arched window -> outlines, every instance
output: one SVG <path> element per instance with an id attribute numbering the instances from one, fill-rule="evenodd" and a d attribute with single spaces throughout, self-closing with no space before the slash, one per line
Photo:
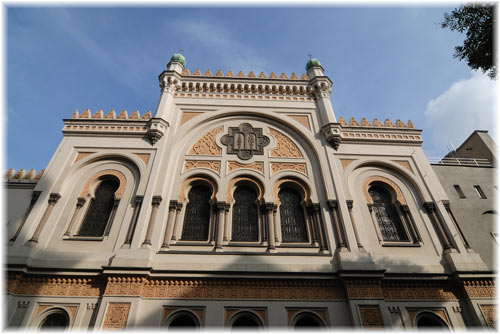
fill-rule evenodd
<path id="1" fill-rule="evenodd" d="M 261 327 L 263 326 L 259 318 L 255 315 L 249 312 L 242 312 L 238 314 L 237 314 L 232 321 L 231 327 L 234 328 L 240 328 L 242 329 L 250 327 Z"/>
<path id="2" fill-rule="evenodd" d="M 96 190 L 94 198 L 92 199 L 78 234 L 80 236 L 87 236 L 98 237 L 103 235 L 104 233 L 113 208 L 115 199 L 114 194 L 119 187 L 119 181 L 113 178 L 114 179 L 105 179 L 101 181 Z"/>
<path id="3" fill-rule="evenodd" d="M 376 185 L 370 187 L 369 191 L 368 191 L 373 201 L 372 209 L 379 227 L 382 237 L 384 241 L 409 241 L 408 236 L 405 231 L 397 209 L 393 202 L 391 194 L 383 187 Z"/>
<path id="4" fill-rule="evenodd" d="M 258 218 L 257 197 L 257 193 L 250 187 L 242 185 L 235 190 L 233 197 L 235 201 L 232 210 L 232 240 L 237 241 L 259 241 L 258 228 Z"/>
<path id="5" fill-rule="evenodd" d="M 206 186 L 202 185 L 196 185 L 191 188 L 188 195 L 189 201 L 186 208 L 181 239 L 186 240 L 193 240 L 200 241 L 207 240 L 208 238 L 210 219 L 210 201 L 212 190 Z"/>
<path id="6" fill-rule="evenodd" d="M 60 309 L 55 309 L 51 311 L 50 310 L 48 315 L 43 320 L 39 328 L 41 330 L 60 330 L 68 328 L 69 324 L 69 316 L 64 310 Z"/>
<path id="7" fill-rule="evenodd" d="M 309 327 L 324 327 L 323 321 L 317 316 L 311 313 L 307 312 L 298 315 L 294 321 L 294 327 L 297 328 L 302 328 L 306 329 Z"/>
<path id="8" fill-rule="evenodd" d="M 416 325 L 416 327 L 421 329 L 430 328 L 437 328 L 448 329 L 448 327 L 444 321 L 439 317 L 429 312 L 425 312 L 418 315 L 415 321 Z"/>
<path id="9" fill-rule="evenodd" d="M 168 324 L 168 328 L 192 328 L 199 327 L 199 323 L 196 317 L 192 314 L 188 312 L 176 312 L 172 317 L 167 324 Z"/>
<path id="10" fill-rule="evenodd" d="M 282 242 L 306 242 L 308 241 L 306 224 L 304 215 L 304 211 L 301 203 L 302 197 L 299 192 L 294 189 L 289 187 L 285 187 L 280 190 L 278 196 L 280 200 L 280 207 L 279 205 L 281 229 Z"/>

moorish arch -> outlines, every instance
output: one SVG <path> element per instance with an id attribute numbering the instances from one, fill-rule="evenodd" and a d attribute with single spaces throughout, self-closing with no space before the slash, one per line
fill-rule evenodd
<path id="1" fill-rule="evenodd" d="M 356 173 L 363 169 L 372 168 L 373 170 L 373 176 L 369 176 L 375 178 L 387 172 L 393 175 L 395 178 L 408 185 L 407 188 L 411 188 L 413 194 L 423 202 L 426 202 L 431 200 L 426 188 L 415 176 L 406 169 L 400 165 L 391 161 L 379 160 L 374 160 L 370 159 L 368 160 L 358 159 L 360 160 L 355 160 L 349 163 L 344 170 L 344 179 L 348 192 L 346 192 L 347 198 L 351 199 L 354 192 L 353 185 Z M 387 182 L 398 194 L 398 199 L 405 201 L 402 197 L 400 187 L 387 177 L 384 177 L 384 182 Z"/>
<path id="2" fill-rule="evenodd" d="M 172 151 L 173 161 L 181 161 L 177 167 L 182 174 L 204 170 L 215 176 L 218 181 L 224 184 L 220 189 L 225 191 L 227 183 L 232 177 L 248 171 L 251 175 L 264 177 L 266 181 L 266 188 L 272 189 L 272 183 L 277 179 L 287 176 L 293 176 L 306 180 L 312 190 L 311 197 L 316 202 L 318 196 L 328 197 L 327 193 L 332 190 L 325 185 L 327 179 L 323 177 L 321 165 L 327 164 L 318 158 L 317 149 L 314 139 L 308 131 L 304 131 L 303 126 L 297 127 L 292 124 L 282 124 L 283 120 L 278 123 L 276 117 L 257 112 L 235 112 L 221 114 L 205 113 L 195 116 L 199 123 L 189 122 L 179 130 L 179 145 Z M 222 137 L 228 142 L 227 137 L 230 129 L 247 123 L 257 130 L 262 129 L 262 134 L 270 140 L 263 150 L 263 154 L 256 154 L 247 160 L 239 159 L 237 155 L 228 153 L 229 147 L 222 144 Z M 266 197 L 266 201 L 272 201 L 272 195 L 270 190 Z M 226 200 L 229 194 L 221 192 L 221 200 Z"/>

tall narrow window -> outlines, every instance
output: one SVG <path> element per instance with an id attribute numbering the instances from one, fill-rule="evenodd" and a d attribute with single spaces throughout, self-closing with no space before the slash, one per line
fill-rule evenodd
<path id="1" fill-rule="evenodd" d="M 258 241 L 258 213 L 256 201 L 257 201 L 257 195 L 255 191 L 249 187 L 245 186 L 240 186 L 235 191 L 233 196 L 235 201 L 232 214 L 232 240 L 239 241 Z"/>
<path id="2" fill-rule="evenodd" d="M 100 183 L 95 192 L 95 197 L 92 199 L 83 222 L 78 235 L 81 236 L 89 236 L 98 237 L 103 235 L 105 230 L 114 205 L 114 194 L 120 185 L 116 180 L 106 179 Z"/>
<path id="3" fill-rule="evenodd" d="M 212 192 L 210 188 L 200 185 L 195 185 L 190 191 L 188 195 L 189 202 L 186 207 L 185 215 L 181 239 L 186 240 L 201 241 L 208 240 L 208 236 L 210 219 L 210 200 Z"/>
<path id="4" fill-rule="evenodd" d="M 298 191 L 291 188 L 282 188 L 279 193 L 278 196 L 280 200 L 280 205 L 279 209 L 280 211 L 281 233 L 283 242 L 304 242 L 308 241 L 303 208 L 301 204 L 301 197 Z"/>
<path id="5" fill-rule="evenodd" d="M 474 185 L 474 188 L 478 196 L 482 199 L 487 199 L 486 195 L 484 193 L 479 185 Z"/>
<path id="6" fill-rule="evenodd" d="M 397 209 L 393 203 L 390 193 L 382 187 L 373 186 L 369 189 L 369 193 L 373 201 L 373 209 L 382 237 L 384 241 L 409 241 L 408 237 L 401 222 Z"/>
<path id="7" fill-rule="evenodd" d="M 460 186 L 458 185 L 454 185 L 454 187 L 456 191 L 459 198 L 466 198 L 466 197 L 463 192 Z"/>

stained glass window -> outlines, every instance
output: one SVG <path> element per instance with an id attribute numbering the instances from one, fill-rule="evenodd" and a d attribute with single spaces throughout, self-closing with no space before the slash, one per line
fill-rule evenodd
<path id="1" fill-rule="evenodd" d="M 369 189 L 369 193 L 373 201 L 372 209 L 376 218 L 382 237 L 384 241 L 408 241 L 408 237 L 401 222 L 397 209 L 393 203 L 392 204 L 391 196 L 387 190 L 381 187 L 373 186 Z"/>
<path id="2" fill-rule="evenodd" d="M 210 219 L 210 199 L 212 192 L 210 188 L 200 185 L 195 185 L 190 191 L 188 195 L 189 202 L 187 203 L 181 239 L 184 240 L 191 240 L 202 241 L 208 239 L 208 235 Z"/>
<path id="3" fill-rule="evenodd" d="M 78 235 L 83 236 L 93 236 L 97 237 L 103 235 L 105 230 L 114 205 L 114 194 L 120 184 L 115 180 L 105 180 L 100 183 L 95 192 L 95 197 L 92 199 L 83 222 Z"/>
<path id="4" fill-rule="evenodd" d="M 282 188 L 279 193 L 278 196 L 280 200 L 280 206 L 279 208 L 280 214 L 282 242 L 304 242 L 308 241 L 303 208 L 301 204 L 301 197 L 299 192 L 291 188 Z"/>
<path id="5" fill-rule="evenodd" d="M 258 213 L 256 201 L 257 199 L 257 195 L 255 191 L 249 187 L 245 186 L 240 186 L 235 191 L 233 196 L 235 201 L 232 211 L 232 240 L 239 241 L 258 241 Z"/>

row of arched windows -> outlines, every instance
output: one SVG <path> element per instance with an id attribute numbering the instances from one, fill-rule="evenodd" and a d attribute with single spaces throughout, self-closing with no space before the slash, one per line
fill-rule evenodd
<path id="1" fill-rule="evenodd" d="M 258 195 L 255 189 L 250 186 L 242 184 L 235 189 L 233 194 L 232 215 L 232 225 L 231 240 L 236 241 L 251 242 L 255 242 L 259 241 L 259 218 L 260 212 Z M 209 237 L 209 229 L 212 215 L 211 213 L 213 205 L 211 197 L 213 191 L 207 184 L 197 184 L 190 189 L 188 195 L 188 201 L 186 206 L 182 231 L 181 240 L 192 241 L 206 241 Z M 278 196 L 280 201 L 278 209 L 279 210 L 282 242 L 309 242 L 302 194 L 291 186 L 283 186 L 279 191 Z"/>
<path id="2" fill-rule="evenodd" d="M 68 314 L 65 310 L 58 308 L 54 308 L 46 312 L 39 324 L 39 330 L 45 331 L 49 331 L 67 329 L 70 324 L 70 318 Z M 181 329 L 196 328 L 202 327 L 198 317 L 191 312 L 186 310 L 182 310 L 174 313 L 166 319 L 164 326 L 172 329 L 177 328 Z M 252 312 L 246 311 L 240 311 L 230 318 L 227 325 L 232 328 L 263 328 L 264 324 L 260 318 Z M 320 317 L 313 313 L 308 311 L 298 312 L 290 322 L 290 326 L 296 328 L 303 328 L 326 327 L 325 323 Z M 421 329 L 432 328 L 448 329 L 447 323 L 440 317 L 432 312 L 422 311 L 414 318 L 414 326 Z"/>
<path id="3" fill-rule="evenodd" d="M 386 242 L 408 242 L 417 239 L 415 227 L 394 194 L 394 190 L 388 185 L 381 182 L 372 182 L 369 186 L 368 191 L 371 201 L 368 206 L 379 234 L 379 238 Z M 119 199 L 114 195 L 120 186 L 120 180 L 110 175 L 104 175 L 98 181 L 92 194 L 85 198 L 78 198 L 86 210 L 79 228 L 73 235 L 85 237 L 101 237 L 108 233 Z M 311 232 L 321 227 L 308 226 L 314 219 L 308 219 L 307 204 L 304 200 L 304 194 L 297 190 L 297 187 L 285 182 L 281 185 L 277 194 L 278 199 L 277 208 L 281 243 L 306 243 L 311 241 Z M 231 212 L 231 228 L 230 237 L 231 241 L 248 242 L 258 242 L 262 234 L 260 222 L 263 218 L 263 208 L 258 190 L 250 184 L 245 182 L 237 184 L 232 195 Z M 210 224 L 216 219 L 215 211 L 214 190 L 210 183 L 202 181 L 192 183 L 188 192 L 180 236 L 180 240 L 191 241 L 206 241 L 210 238 L 211 228 Z"/>

